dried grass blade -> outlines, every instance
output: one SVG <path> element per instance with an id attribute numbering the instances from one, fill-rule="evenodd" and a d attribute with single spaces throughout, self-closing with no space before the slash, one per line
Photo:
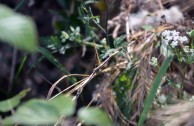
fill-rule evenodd
<path id="1" fill-rule="evenodd" d="M 151 107 L 156 94 L 158 88 L 162 79 L 162 78 L 165 74 L 173 58 L 173 56 L 169 56 L 165 62 L 164 62 L 157 75 L 156 74 L 156 78 L 154 80 L 153 85 L 148 96 L 146 98 L 144 106 L 143 111 L 141 114 L 140 119 L 138 123 L 138 126 L 142 126 L 147 115 L 147 114 L 149 111 Z"/>

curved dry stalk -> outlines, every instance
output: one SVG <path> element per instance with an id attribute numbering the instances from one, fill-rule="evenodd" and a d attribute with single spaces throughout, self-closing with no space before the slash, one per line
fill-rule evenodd
<path id="1" fill-rule="evenodd" d="M 47 95 L 47 98 L 46 99 L 48 100 L 52 94 L 53 91 L 59 82 L 68 77 L 75 76 L 87 76 L 89 75 L 79 74 L 72 74 L 70 75 L 65 75 L 63 76 L 53 84 L 49 91 Z"/>
<path id="2" fill-rule="evenodd" d="M 112 57 L 118 53 L 119 51 L 118 50 L 116 51 L 112 54 L 104 61 L 97 67 L 93 70 L 92 74 L 89 75 L 91 76 L 89 76 L 82 82 L 80 82 L 82 83 L 76 86 L 76 87 L 69 91 L 67 95 L 69 95 L 73 93 L 74 91 L 79 90 L 79 91 L 73 100 L 77 99 L 75 98 L 77 97 L 81 94 L 82 90 L 87 83 L 91 80 L 97 75 L 96 72 L 103 67 L 105 63 L 107 63 L 110 59 Z"/>
<path id="3" fill-rule="evenodd" d="M 73 87 L 77 85 L 79 85 L 79 83 L 81 83 L 87 78 L 85 78 L 81 80 L 68 87 L 54 96 L 48 100 L 51 100 L 55 98 L 59 95 Z"/>
<path id="4" fill-rule="evenodd" d="M 77 86 L 70 90 L 67 94 L 68 95 L 72 94 L 75 91 L 81 89 L 79 92 L 78 97 L 79 95 L 82 91 L 82 90 L 87 83 L 96 76 L 96 72 L 103 67 L 105 63 L 107 63 L 110 59 L 112 57 L 118 53 L 119 52 L 118 50 L 116 51 L 112 54 L 104 61 L 97 67 L 93 70 L 92 74 L 88 75 L 90 76 L 86 75 L 74 74 L 69 75 L 65 75 L 62 77 L 57 81 L 56 81 L 50 89 L 47 96 L 47 100 L 51 100 L 53 99 L 65 91 L 76 85 L 77 85 Z M 64 79 L 68 77 L 72 76 L 89 76 L 76 83 L 67 88 L 51 98 L 50 97 L 54 89 L 59 82 Z M 72 99 L 75 100 L 75 99 L 76 98 Z"/>
<path id="5" fill-rule="evenodd" d="M 122 62 L 121 62 L 112 67 L 108 67 L 108 68 L 102 70 L 102 73 L 106 73 L 116 69 L 119 67 L 122 68 L 119 66 L 124 66 L 124 68 L 125 68 L 128 62 L 127 60 Z"/>

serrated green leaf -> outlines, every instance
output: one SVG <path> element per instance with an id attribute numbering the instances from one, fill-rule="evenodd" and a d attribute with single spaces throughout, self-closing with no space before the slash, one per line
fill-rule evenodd
<path id="1" fill-rule="evenodd" d="M 73 102 L 71 97 L 69 97 L 61 95 L 51 101 L 49 101 L 38 99 L 33 99 L 27 102 L 22 105 L 16 110 L 15 114 L 9 117 L 6 118 L 1 122 L 5 125 L 12 125 L 16 124 L 29 125 L 47 125 L 56 123 L 62 116 L 65 117 L 69 116 L 73 114 L 75 109 L 75 103 Z"/>
<path id="2" fill-rule="evenodd" d="M 84 123 L 90 125 L 105 126 L 111 126 L 113 125 L 112 122 L 106 113 L 100 109 L 95 107 L 91 107 L 89 108 L 82 108 L 78 111 L 78 115 L 79 119 L 84 121 Z"/>
<path id="3" fill-rule="evenodd" d="M 20 102 L 22 98 L 26 96 L 26 95 L 30 90 L 31 89 L 27 89 L 20 92 L 20 93 L 12 98 L 5 100 L 0 102 L 0 112 L 6 112 L 11 110 L 17 106 Z"/>
<path id="4" fill-rule="evenodd" d="M 14 46 L 20 49 L 22 49 L 31 52 L 35 51 L 37 46 L 37 35 L 35 25 L 34 23 L 29 17 L 21 15 L 17 13 L 5 6 L 0 4 L 0 40 L 1 40 Z"/>

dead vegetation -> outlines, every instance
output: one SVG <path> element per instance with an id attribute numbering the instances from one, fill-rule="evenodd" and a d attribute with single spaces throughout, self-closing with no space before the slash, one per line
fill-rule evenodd
<path id="1" fill-rule="evenodd" d="M 123 34 L 127 34 L 127 39 L 129 43 L 128 48 L 131 50 L 128 54 L 128 59 L 125 58 L 124 60 L 131 61 L 130 56 L 133 60 L 132 69 L 136 71 L 132 78 L 131 87 L 128 93 L 127 99 L 133 102 L 133 111 L 129 120 L 125 116 L 124 117 L 117 104 L 115 96 L 113 95 L 113 91 L 112 87 L 114 83 L 112 80 L 116 79 L 118 77 L 122 70 L 118 68 L 110 73 L 105 73 L 110 79 L 106 79 L 100 84 L 100 88 L 105 89 L 99 92 L 102 106 L 111 115 L 112 119 L 116 120 L 121 119 L 121 125 L 136 125 L 139 117 L 142 111 L 144 105 L 144 101 L 152 85 L 154 77 L 158 71 L 152 67 L 149 63 L 152 56 L 158 57 L 160 64 L 165 60 L 165 58 L 160 51 L 154 47 L 159 40 L 156 35 L 167 29 L 175 29 L 185 34 L 188 30 L 192 30 L 194 26 L 193 18 L 194 8 L 193 10 L 194 0 L 188 0 L 185 1 L 177 0 L 122 0 L 119 14 L 108 21 L 108 28 L 113 30 L 111 35 L 115 38 Z M 153 116 L 158 125 L 164 124 L 170 126 L 181 125 L 188 126 L 192 126 L 193 114 L 192 110 L 193 104 L 189 102 L 184 103 L 179 103 L 181 98 L 180 91 L 167 84 L 167 79 L 164 78 L 162 83 L 163 83 L 160 90 L 160 94 L 164 93 L 166 96 L 170 92 L 172 93 L 173 97 L 171 102 L 177 103 L 179 104 L 169 107 L 167 105 L 167 109 L 156 111 L 161 108 L 155 105 L 156 112 Z M 182 73 L 184 72 L 179 63 L 173 62 L 170 68 L 166 77 L 176 83 L 180 82 L 185 76 L 183 90 L 187 92 L 189 96 L 193 94 L 193 66 L 192 64 L 187 67 L 187 73 Z M 153 29 L 149 31 L 143 30 L 142 27 L 144 25 L 152 25 Z M 103 87 L 108 84 L 108 89 Z M 152 121 L 146 125 L 151 125 Z"/>
<path id="2" fill-rule="evenodd" d="M 75 100 L 80 95 L 83 89 L 87 84 L 91 80 L 99 75 L 104 75 L 96 88 L 96 90 L 93 94 L 93 98 L 90 103 L 97 102 L 97 105 L 105 109 L 113 120 L 123 126 L 136 125 L 143 109 L 146 96 L 147 96 L 152 86 L 154 78 L 158 72 L 158 69 L 151 66 L 150 61 L 153 56 L 157 57 L 159 62 L 160 67 L 166 58 L 161 50 L 156 46 L 160 40 L 159 36 L 162 31 L 169 29 L 174 29 L 183 34 L 194 28 L 193 14 L 194 10 L 193 8 L 194 4 L 194 0 L 188 0 L 184 1 L 180 0 L 122 0 L 119 14 L 111 19 L 108 20 L 108 28 L 113 37 L 116 38 L 121 35 L 126 34 L 126 39 L 128 42 L 128 46 L 124 56 L 117 55 L 120 50 L 118 50 L 112 54 L 105 60 L 98 65 L 93 71 L 93 72 L 82 80 L 63 91 L 69 94 L 76 92 Z M 185 69 L 186 73 L 180 64 L 175 61 L 173 61 L 165 77 L 164 77 L 159 90 L 157 96 L 165 95 L 166 97 L 170 94 L 168 103 L 164 105 L 158 103 L 157 100 L 153 103 L 154 114 L 150 113 L 150 119 L 148 119 L 145 125 L 154 125 L 161 126 L 159 125 L 172 126 L 193 126 L 193 103 L 187 101 L 188 99 L 184 101 L 182 91 L 189 96 L 193 95 L 194 90 L 193 79 L 194 81 L 193 68 L 193 64 L 188 65 Z M 128 73 L 130 80 L 130 88 L 122 91 L 127 94 L 125 100 L 130 101 L 130 105 L 128 106 L 126 101 L 124 101 L 125 107 L 130 110 L 128 115 L 122 110 L 121 105 L 118 105 L 118 97 L 114 90 L 115 82 L 125 71 L 131 61 Z M 182 82 L 183 86 L 180 90 L 174 87 L 178 82 Z M 141 28 L 145 25 L 150 25 L 154 28 L 148 30 Z M 47 97 L 49 99 L 52 93 L 52 91 L 56 85 L 53 85 Z M 113 65 L 107 65 L 114 59 Z M 115 4 L 112 8 L 118 8 Z M 160 110 L 164 106 L 168 108 Z M 96 56 L 100 55 L 96 52 Z M 176 104 L 170 106 L 168 104 Z M 111 2 L 107 5 L 112 5 Z"/>

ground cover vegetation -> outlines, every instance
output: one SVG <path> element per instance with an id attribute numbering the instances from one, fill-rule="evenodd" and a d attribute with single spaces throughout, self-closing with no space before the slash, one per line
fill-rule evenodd
<path id="1" fill-rule="evenodd" d="M 0 125 L 6 126 L 11 125 L 32 125 L 79 126 L 83 125 L 112 126 L 164 126 L 193 126 L 194 110 L 193 96 L 194 92 L 194 75 L 193 71 L 194 55 L 194 0 L 188 0 L 184 1 L 178 0 L 74 0 L 39 1 L 35 0 L 5 1 L 0 1 L 0 33 L 1 47 L 0 60 L 2 68 L 2 72 L 0 72 Z"/>

